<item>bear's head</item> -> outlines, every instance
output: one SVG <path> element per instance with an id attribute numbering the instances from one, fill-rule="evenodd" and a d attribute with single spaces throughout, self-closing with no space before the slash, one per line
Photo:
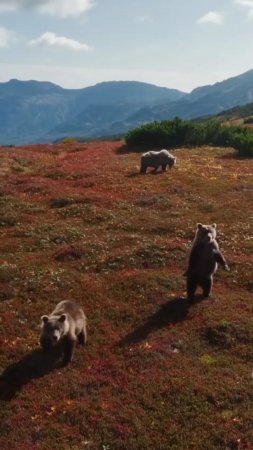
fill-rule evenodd
<path id="1" fill-rule="evenodd" d="M 170 168 L 174 166 L 175 165 L 176 165 L 177 158 L 175 156 L 171 155 L 168 162 Z"/>
<path id="2" fill-rule="evenodd" d="M 44 350 L 49 350 L 56 346 L 59 341 L 66 333 L 68 331 L 67 316 L 66 314 L 62 314 L 59 316 L 51 316 L 43 315 L 40 320 L 42 321 L 41 325 L 42 331 L 41 329 L 40 344 Z"/>
<path id="3" fill-rule="evenodd" d="M 212 242 L 216 239 L 217 234 L 216 230 L 217 226 L 215 223 L 211 225 L 204 225 L 200 223 L 198 223 L 197 226 L 196 234 L 195 235 L 195 243 L 196 241 L 199 243 L 208 244 Z"/>

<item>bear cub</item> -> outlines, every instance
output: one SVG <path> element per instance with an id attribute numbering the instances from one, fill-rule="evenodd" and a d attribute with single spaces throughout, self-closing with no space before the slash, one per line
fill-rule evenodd
<path id="1" fill-rule="evenodd" d="M 218 263 L 221 264 L 224 269 L 228 271 L 230 270 L 224 257 L 220 251 L 219 246 L 216 240 L 217 230 L 216 224 L 210 225 L 205 225 L 198 223 L 189 258 L 188 268 L 184 275 L 187 276 L 187 296 L 189 301 L 194 301 L 194 298 L 197 287 L 200 286 L 203 290 L 203 294 L 204 298 L 210 297 L 213 283 L 213 276 L 217 269 Z"/>
<path id="2" fill-rule="evenodd" d="M 41 328 L 40 343 L 42 348 L 45 352 L 49 352 L 57 348 L 61 349 L 63 354 L 63 365 L 66 365 L 71 362 L 75 346 L 77 341 L 83 346 L 87 341 L 87 329 L 86 331 L 87 320 L 82 308 L 77 304 L 71 301 L 62 301 L 58 303 L 53 311 L 50 315 L 43 315 L 41 318 Z"/>

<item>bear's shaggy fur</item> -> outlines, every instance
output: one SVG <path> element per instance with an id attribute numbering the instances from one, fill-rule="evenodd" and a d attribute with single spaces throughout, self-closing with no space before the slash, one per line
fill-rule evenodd
<path id="1" fill-rule="evenodd" d="M 167 171 L 167 165 L 171 168 L 173 167 L 172 166 L 176 164 L 176 157 L 169 152 L 168 150 L 164 149 L 163 149 L 159 151 L 150 151 L 143 154 L 141 158 L 140 173 L 145 175 L 148 167 L 152 167 L 154 168 L 154 172 L 156 172 L 159 166 L 161 166 L 163 171 Z"/>
<path id="2" fill-rule="evenodd" d="M 193 302 L 195 293 L 198 286 L 202 287 L 204 298 L 209 297 L 212 289 L 213 281 L 213 276 L 217 269 L 218 263 L 222 265 L 225 270 L 229 270 L 226 260 L 220 251 L 219 246 L 216 240 L 217 230 L 216 224 L 210 225 L 205 225 L 198 223 L 190 254 L 188 268 L 185 274 L 187 277 L 187 295 L 189 300 Z"/>
<path id="3" fill-rule="evenodd" d="M 62 348 L 63 354 L 63 364 L 67 365 L 72 359 L 75 345 L 77 341 L 83 345 L 87 342 L 87 333 L 86 328 L 87 322 L 86 317 L 81 307 L 77 304 L 71 301 L 61 301 L 49 316 L 45 315 L 41 316 L 41 331 L 40 342 L 41 346 L 44 351 L 50 351 L 57 347 Z"/>

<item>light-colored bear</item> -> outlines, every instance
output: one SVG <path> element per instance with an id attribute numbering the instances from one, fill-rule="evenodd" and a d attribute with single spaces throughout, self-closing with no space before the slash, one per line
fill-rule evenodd
<path id="1" fill-rule="evenodd" d="M 171 169 L 176 163 L 176 157 L 169 152 L 168 150 L 164 149 L 163 149 L 159 151 L 150 151 L 143 154 L 141 158 L 140 173 L 142 174 L 146 174 L 147 168 L 150 167 L 154 168 L 155 173 L 160 165 L 165 173 L 168 165 Z"/>

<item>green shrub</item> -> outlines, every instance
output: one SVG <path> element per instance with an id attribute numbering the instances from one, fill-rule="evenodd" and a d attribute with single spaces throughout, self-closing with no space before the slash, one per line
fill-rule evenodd
<path id="1" fill-rule="evenodd" d="M 67 137 L 63 139 L 62 143 L 67 144 L 71 144 L 76 143 L 78 142 L 76 138 L 71 137 Z"/>
<path id="2" fill-rule="evenodd" d="M 176 117 L 174 120 L 168 121 L 155 122 L 143 125 L 133 130 L 129 131 L 125 137 L 126 142 L 128 146 L 140 146 L 140 151 L 144 148 L 160 148 L 164 147 L 169 148 L 185 146 L 192 146 L 207 145 L 233 147 L 238 151 L 239 156 L 246 157 L 253 157 L 253 130 L 249 128 L 245 128 L 238 126 L 223 126 L 220 121 L 212 120 L 203 123 L 184 121 Z"/>

